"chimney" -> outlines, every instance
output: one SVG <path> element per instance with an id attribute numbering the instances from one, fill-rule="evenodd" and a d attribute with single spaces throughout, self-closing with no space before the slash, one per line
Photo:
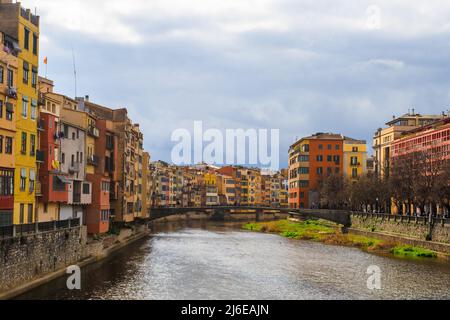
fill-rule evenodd
<path id="1" fill-rule="evenodd" d="M 89 102 L 89 95 L 85 95 L 85 101 L 88 102 Z"/>

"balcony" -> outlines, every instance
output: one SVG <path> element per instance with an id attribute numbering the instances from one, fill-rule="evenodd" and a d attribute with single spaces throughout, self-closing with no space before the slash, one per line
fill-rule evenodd
<path id="1" fill-rule="evenodd" d="M 36 197 L 42 197 L 42 186 L 40 181 L 36 181 L 35 184 L 35 191 Z"/>
<path id="2" fill-rule="evenodd" d="M 89 126 L 88 129 L 88 134 L 96 138 L 99 138 L 100 134 L 99 129 L 94 126 Z"/>
<path id="3" fill-rule="evenodd" d="M 79 173 L 80 171 L 80 164 L 78 163 L 72 163 L 74 164 L 70 165 L 69 169 L 69 173 L 73 174 L 75 173 Z"/>
<path id="4" fill-rule="evenodd" d="M 37 150 L 36 153 L 36 162 L 40 163 L 44 163 L 45 159 L 45 152 L 43 151 Z"/>
<path id="5" fill-rule="evenodd" d="M 43 93 L 39 93 L 38 100 L 38 105 L 40 106 L 44 106 L 45 104 L 45 95 Z"/>
<path id="6" fill-rule="evenodd" d="M 17 98 L 17 89 L 13 87 L 8 87 L 6 90 L 6 94 L 9 98 L 14 99 L 16 100 Z"/>
<path id="7" fill-rule="evenodd" d="M 45 121 L 44 119 L 40 119 L 37 124 L 37 127 L 38 131 L 42 131 L 41 132 L 45 130 Z"/>
<path id="8" fill-rule="evenodd" d="M 99 158 L 97 156 L 93 155 L 89 156 L 88 156 L 87 160 L 88 164 L 92 165 L 93 166 L 97 167 L 99 163 Z"/>

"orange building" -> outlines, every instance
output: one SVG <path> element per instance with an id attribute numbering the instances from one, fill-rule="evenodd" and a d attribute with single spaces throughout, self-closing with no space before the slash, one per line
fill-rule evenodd
<path id="1" fill-rule="evenodd" d="M 319 202 L 319 196 L 317 191 L 319 182 L 325 175 L 338 174 L 343 174 L 343 148 L 344 138 L 341 134 L 325 133 L 319 133 L 314 135 L 300 139 L 290 147 L 289 154 L 289 206 L 292 208 L 313 208 L 317 206 Z"/>

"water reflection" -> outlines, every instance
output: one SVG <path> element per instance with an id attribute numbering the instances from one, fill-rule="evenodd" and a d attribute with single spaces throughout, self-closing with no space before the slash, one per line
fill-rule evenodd
<path id="1" fill-rule="evenodd" d="M 446 262 L 416 261 L 396 259 L 368 254 L 357 249 L 324 245 L 319 243 L 291 240 L 274 235 L 244 232 L 239 229 L 240 224 L 223 224 L 195 221 L 153 226 L 153 236 L 131 245 L 109 259 L 82 269 L 82 290 L 75 292 L 67 291 L 64 277 L 54 281 L 20 297 L 22 299 L 450 299 L 450 264 Z M 366 270 L 369 265 L 378 265 L 382 271 L 382 290 L 368 291 Z"/>

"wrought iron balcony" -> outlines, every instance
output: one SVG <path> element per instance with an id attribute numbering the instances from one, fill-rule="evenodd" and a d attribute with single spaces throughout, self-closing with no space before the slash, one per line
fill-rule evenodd
<path id="1" fill-rule="evenodd" d="M 88 129 L 88 134 L 96 138 L 99 138 L 100 134 L 99 129 L 94 126 L 89 126 Z"/>
<path id="2" fill-rule="evenodd" d="M 13 99 L 17 99 L 17 89 L 13 87 L 8 87 L 6 90 L 6 94 L 9 98 Z"/>
<path id="3" fill-rule="evenodd" d="M 78 173 L 80 170 L 80 165 L 79 163 L 75 163 L 71 165 L 70 164 L 69 171 L 71 174 L 76 173 Z"/>
<path id="4" fill-rule="evenodd" d="M 97 156 L 93 155 L 92 155 L 87 158 L 88 165 L 89 164 L 94 166 L 98 166 L 99 162 L 99 158 Z"/>

